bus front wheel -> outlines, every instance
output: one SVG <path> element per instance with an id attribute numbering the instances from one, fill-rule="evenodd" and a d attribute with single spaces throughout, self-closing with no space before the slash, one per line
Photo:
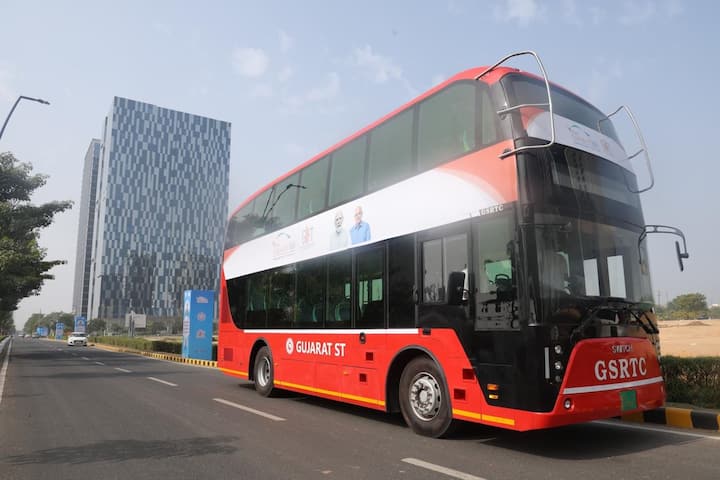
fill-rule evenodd
<path id="1" fill-rule="evenodd" d="M 263 396 L 268 397 L 272 396 L 275 392 L 274 383 L 274 370 L 272 358 L 270 350 L 267 346 L 263 346 L 258 352 L 255 362 L 255 372 L 254 379 L 256 391 Z"/>
<path id="2" fill-rule="evenodd" d="M 451 433 L 453 422 L 448 390 L 441 372 L 436 363 L 428 357 L 417 357 L 407 364 L 401 376 L 400 383 L 400 405 L 403 417 L 413 431 L 421 435 L 438 438 Z"/>

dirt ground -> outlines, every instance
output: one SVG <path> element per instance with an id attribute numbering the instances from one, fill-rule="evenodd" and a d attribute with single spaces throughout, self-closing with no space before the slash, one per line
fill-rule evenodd
<path id="1" fill-rule="evenodd" d="M 720 356 L 720 320 L 693 320 L 659 321 L 661 351 L 663 355 L 669 355 L 682 357 L 705 356 Z"/>

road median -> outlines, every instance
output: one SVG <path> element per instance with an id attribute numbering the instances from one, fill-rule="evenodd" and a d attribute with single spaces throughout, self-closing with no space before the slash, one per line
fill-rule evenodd
<path id="1" fill-rule="evenodd" d="M 129 347 L 114 346 L 98 343 L 94 343 L 90 346 L 104 350 L 136 354 L 145 356 L 151 358 L 175 362 L 210 368 L 217 368 L 217 362 L 215 361 L 197 359 L 185 358 L 180 355 L 171 353 L 146 351 L 128 348 Z"/>

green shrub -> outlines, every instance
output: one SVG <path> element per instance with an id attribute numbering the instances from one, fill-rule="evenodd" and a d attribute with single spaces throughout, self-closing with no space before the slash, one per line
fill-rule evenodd
<path id="1" fill-rule="evenodd" d="M 699 357 L 685 358 L 670 356 L 664 356 L 661 361 L 666 384 L 668 402 L 684 403 L 704 408 L 720 409 L 720 357 Z"/>
<path id="2" fill-rule="evenodd" d="M 96 337 L 90 337 L 90 341 L 92 342 L 143 351 L 182 354 L 182 343 L 173 341 L 149 340 L 137 337 L 111 336 L 100 336 Z M 216 361 L 217 355 L 217 345 L 213 343 L 212 352 L 212 359 Z"/>

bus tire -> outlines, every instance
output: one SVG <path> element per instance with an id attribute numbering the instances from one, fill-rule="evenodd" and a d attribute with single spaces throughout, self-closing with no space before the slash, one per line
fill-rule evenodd
<path id="1" fill-rule="evenodd" d="M 416 433 L 427 437 L 440 438 L 451 433 L 453 425 L 452 411 L 447 386 L 441 371 L 433 360 L 421 355 L 408 363 L 404 369 L 400 380 L 399 401 L 403 417 L 408 426 Z"/>
<path id="2" fill-rule="evenodd" d="M 273 396 L 276 391 L 274 387 L 274 368 L 271 353 L 269 347 L 265 346 L 259 350 L 254 363 L 255 370 L 254 379 L 255 390 L 261 395 L 267 397 Z"/>

